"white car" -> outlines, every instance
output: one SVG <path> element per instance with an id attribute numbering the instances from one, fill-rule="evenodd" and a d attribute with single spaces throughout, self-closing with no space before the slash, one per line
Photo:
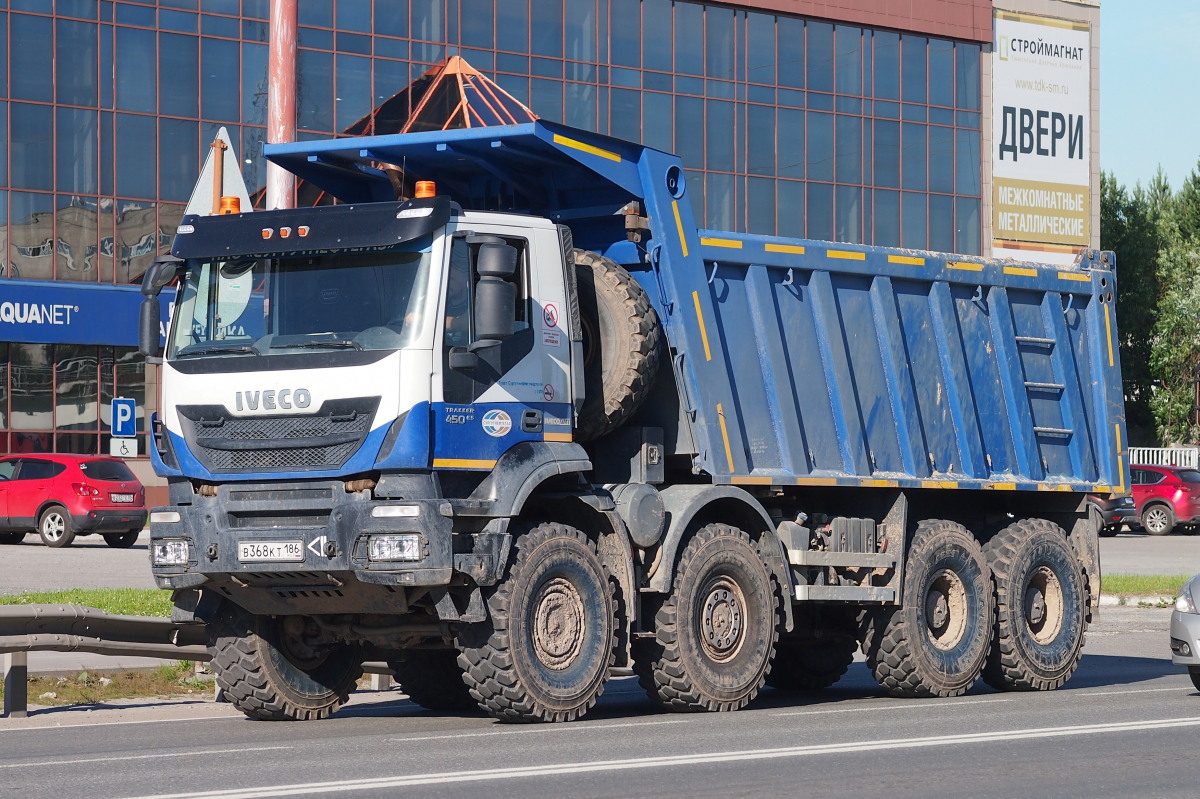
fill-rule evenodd
<path id="1" fill-rule="evenodd" d="M 1170 625 L 1170 644 L 1173 664 L 1186 666 L 1190 677 L 1195 687 L 1200 691 L 1200 574 L 1189 579 L 1182 587 L 1176 599 Z"/>

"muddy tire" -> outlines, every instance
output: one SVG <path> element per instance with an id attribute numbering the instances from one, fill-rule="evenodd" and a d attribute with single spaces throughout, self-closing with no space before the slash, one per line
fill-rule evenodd
<path id="1" fill-rule="evenodd" d="M 795 691 L 816 691 L 832 686 L 843 676 L 852 662 L 859 643 L 852 637 L 839 638 L 786 638 L 779 641 L 776 647 L 776 654 L 771 670 L 766 679 L 766 684 L 778 690 Z"/>
<path id="2" fill-rule="evenodd" d="M 994 602 L 991 574 L 981 547 L 969 531 L 957 523 L 943 520 L 920 521 L 910 545 L 900 607 L 881 611 L 876 618 L 867 647 L 867 659 L 877 681 L 888 694 L 900 697 L 949 697 L 964 694 L 978 679 L 988 654 L 991 637 Z"/>
<path id="3" fill-rule="evenodd" d="M 769 673 L 779 629 L 779 602 L 765 561 L 747 534 L 728 525 L 712 524 L 700 530 L 686 545 L 677 568 L 672 591 L 656 615 L 656 638 L 636 641 L 634 669 L 644 690 L 659 704 L 671 711 L 727 711 L 740 709 L 755 698 Z"/>
<path id="4" fill-rule="evenodd" d="M 583 717 L 602 693 L 615 655 L 615 610 L 614 589 L 591 541 L 580 530 L 558 523 L 541 523 L 516 539 L 516 555 L 507 577 L 488 597 L 489 621 L 469 626 L 460 633 L 458 662 L 471 696 L 488 714 L 507 722 L 571 721 Z"/>
<path id="5" fill-rule="evenodd" d="M 573 253 L 582 327 L 586 400 L 576 422 L 576 439 L 582 441 L 594 439 L 614 429 L 631 416 L 648 394 L 659 368 L 661 329 L 657 316 L 645 292 L 626 270 L 611 260 L 591 251 L 575 249 Z"/>
<path id="6" fill-rule="evenodd" d="M 226 605 L 210 627 L 210 650 L 218 687 L 227 700 L 252 719 L 276 721 L 321 719 L 329 716 L 346 702 L 362 672 L 362 656 L 358 646 L 340 645 L 319 650 L 307 650 L 303 644 L 305 619 L 301 617 L 273 617 L 252 615 L 234 606 Z"/>
<path id="7" fill-rule="evenodd" d="M 60 548 L 70 546 L 75 537 L 73 526 L 69 513 L 62 507 L 57 505 L 47 508 L 41 515 L 38 522 L 38 532 L 41 539 L 47 547 Z"/>
<path id="8" fill-rule="evenodd" d="M 985 551 L 995 579 L 997 606 L 994 640 L 983 676 L 988 684 L 1000 690 L 1052 690 L 1064 684 L 1075 671 L 1081 658 L 1085 635 L 1088 598 L 1081 565 L 1062 529 L 1047 520 L 1027 519 L 1011 524 L 989 541 Z"/>
<path id="9" fill-rule="evenodd" d="M 463 678 L 463 671 L 457 661 L 457 652 L 453 650 L 410 650 L 388 664 L 401 688 L 415 704 L 430 710 L 443 711 L 477 710 L 477 703 L 471 695 Z"/>

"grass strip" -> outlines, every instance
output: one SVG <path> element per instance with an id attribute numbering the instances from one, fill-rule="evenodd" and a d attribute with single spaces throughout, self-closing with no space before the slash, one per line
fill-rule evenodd
<path id="1" fill-rule="evenodd" d="M 170 617 L 172 607 L 170 591 L 155 589 L 116 588 L 110 589 L 101 588 L 93 589 L 77 588 L 55 591 L 37 592 L 15 595 L 0 595 L 0 605 L 73 604 L 95 608 L 111 614 L 156 617 Z"/>
<path id="2" fill-rule="evenodd" d="M 1121 597 L 1138 597 L 1142 596 L 1161 597 L 1175 597 L 1183 584 L 1192 575 L 1135 575 L 1119 574 L 1103 574 L 1101 580 L 1101 593 Z"/>

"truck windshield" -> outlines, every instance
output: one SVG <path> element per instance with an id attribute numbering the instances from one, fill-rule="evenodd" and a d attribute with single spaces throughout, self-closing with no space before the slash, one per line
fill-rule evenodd
<path id="1" fill-rule="evenodd" d="M 334 254 L 314 256 L 198 262 L 189 266 L 172 324 L 168 358 L 258 356 L 328 349 L 386 350 L 403 348 L 422 331 L 432 255 L 426 250 L 395 250 L 366 254 Z"/>

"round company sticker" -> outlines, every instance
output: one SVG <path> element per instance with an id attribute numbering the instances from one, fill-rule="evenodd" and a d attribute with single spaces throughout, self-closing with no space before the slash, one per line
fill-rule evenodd
<path id="1" fill-rule="evenodd" d="M 502 437 L 508 434 L 512 427 L 512 422 L 511 418 L 504 410 L 494 409 L 486 412 L 482 417 L 481 422 L 484 431 L 489 435 L 493 437 Z"/>
<path id="2" fill-rule="evenodd" d="M 547 303 L 544 307 L 543 312 L 545 325 L 552 328 L 557 326 L 558 318 L 558 313 L 557 309 L 553 304 Z"/>

